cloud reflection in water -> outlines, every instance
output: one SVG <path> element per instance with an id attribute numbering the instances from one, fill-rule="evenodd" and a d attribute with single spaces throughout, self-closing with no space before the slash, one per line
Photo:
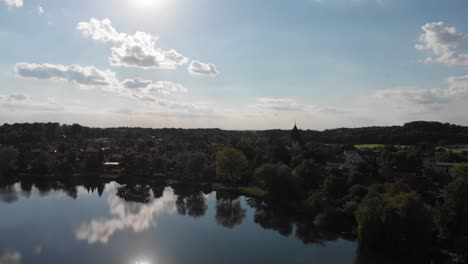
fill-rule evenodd
<path id="1" fill-rule="evenodd" d="M 81 225 L 76 232 L 76 239 L 81 240 L 85 240 L 91 244 L 100 243 L 104 244 L 108 243 L 110 239 L 116 231 L 120 231 L 129 229 L 135 232 L 142 232 L 148 230 L 150 227 L 155 226 L 157 217 L 163 214 L 171 214 L 176 212 L 176 196 L 170 191 L 165 191 L 163 197 L 156 199 L 152 199 L 149 203 L 145 204 L 133 202 L 128 202 L 114 195 L 109 195 L 107 200 L 110 210 L 111 218 L 104 218 L 94 219 L 87 223 Z"/>

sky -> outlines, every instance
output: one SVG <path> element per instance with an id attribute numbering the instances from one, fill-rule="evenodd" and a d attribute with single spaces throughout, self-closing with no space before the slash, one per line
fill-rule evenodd
<path id="1" fill-rule="evenodd" d="M 299 128 L 320 130 L 339 127 L 398 125 L 417 120 L 437 121 L 468 125 L 468 15 L 468 0 L 164 0 L 0 0 L 0 123 L 31 122 L 55 122 L 100 127 L 130 126 L 151 127 L 246 129 L 290 129 L 297 120 Z"/>

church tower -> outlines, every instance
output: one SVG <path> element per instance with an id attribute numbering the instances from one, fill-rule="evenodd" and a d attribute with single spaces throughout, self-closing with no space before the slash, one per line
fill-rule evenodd
<path id="1" fill-rule="evenodd" d="M 296 121 L 294 127 L 291 132 L 291 137 L 292 143 L 299 143 L 300 141 L 299 129 L 297 128 L 297 124 Z"/>

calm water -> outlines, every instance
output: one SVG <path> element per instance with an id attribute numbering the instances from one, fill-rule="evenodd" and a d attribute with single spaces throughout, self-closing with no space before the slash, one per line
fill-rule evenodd
<path id="1" fill-rule="evenodd" d="M 313 263 L 318 264 L 355 263 L 356 243 L 330 235 L 322 234 L 309 226 L 293 220 L 270 208 L 261 202 L 244 197 L 237 197 L 227 194 L 196 190 L 188 188 L 153 187 L 148 196 L 143 195 L 149 190 L 122 189 L 121 199 L 117 194 L 119 186 L 116 182 L 98 188 L 72 187 L 55 188 L 51 190 L 43 186 L 39 188 L 17 184 L 2 188 L 0 196 L 0 263 L 123 263 L 127 264 L 246 263 Z M 148 203 L 133 202 L 128 200 L 144 200 Z"/>

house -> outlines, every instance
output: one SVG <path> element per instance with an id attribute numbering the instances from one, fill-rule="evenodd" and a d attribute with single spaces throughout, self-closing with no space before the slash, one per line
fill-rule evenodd
<path id="1" fill-rule="evenodd" d="M 344 162 L 341 168 L 344 169 L 353 169 L 357 167 L 359 165 L 365 162 L 364 161 L 364 160 L 359 153 L 355 150 L 347 150 L 345 151 L 344 152 Z"/>
<path id="2" fill-rule="evenodd" d="M 106 174 L 118 176 L 121 174 L 122 170 L 119 162 L 105 162 L 104 165 L 104 170 Z"/>

